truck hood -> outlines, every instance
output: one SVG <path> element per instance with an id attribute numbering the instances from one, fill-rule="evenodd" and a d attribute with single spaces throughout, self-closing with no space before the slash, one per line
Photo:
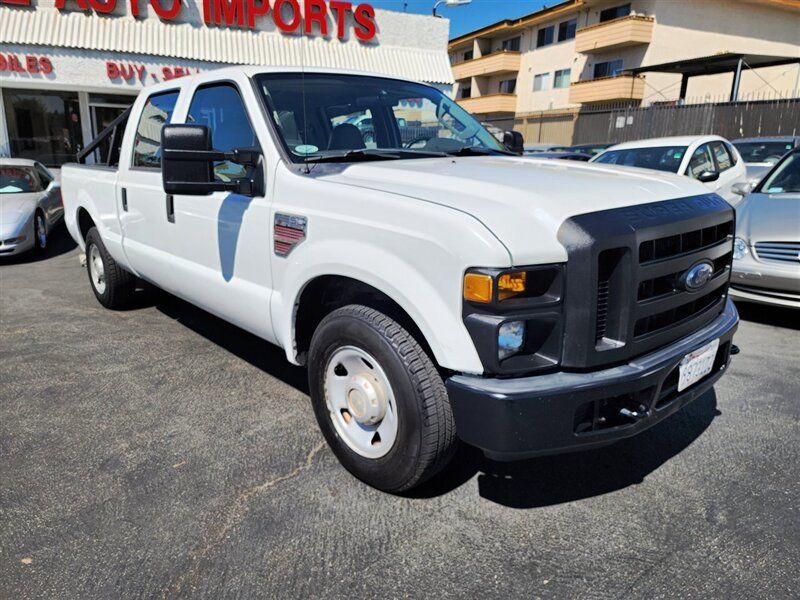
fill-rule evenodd
<path id="1" fill-rule="evenodd" d="M 762 241 L 785 242 L 793 242 L 800 241 L 800 230 L 797 225 L 800 221 L 800 194 L 785 194 L 775 195 L 755 193 L 750 195 L 736 207 L 737 221 L 737 236 L 752 243 Z"/>
<path id="2" fill-rule="evenodd" d="M 359 163 L 336 169 L 323 177 L 332 182 L 386 192 L 441 205 L 470 214 L 484 224 L 506 247 L 515 266 L 567 260 L 566 251 L 557 239 L 558 230 L 566 219 L 579 214 L 709 193 L 703 185 L 686 177 L 661 172 L 599 164 L 555 160 L 493 156 L 487 157 L 441 158 Z"/>

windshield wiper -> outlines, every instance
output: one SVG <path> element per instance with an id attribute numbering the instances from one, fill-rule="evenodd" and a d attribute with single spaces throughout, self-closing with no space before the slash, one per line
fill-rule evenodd
<path id="1" fill-rule="evenodd" d="M 512 152 L 470 146 L 466 146 L 457 150 L 449 151 L 448 150 L 447 155 L 452 156 L 484 156 L 503 155 L 516 156 L 516 154 Z"/>
<path id="2" fill-rule="evenodd" d="M 365 150 L 350 150 L 345 152 L 334 154 L 310 156 L 305 159 L 305 162 L 311 163 L 334 162 L 354 162 L 363 161 L 394 160 L 402 157 L 396 152 L 371 149 Z"/>

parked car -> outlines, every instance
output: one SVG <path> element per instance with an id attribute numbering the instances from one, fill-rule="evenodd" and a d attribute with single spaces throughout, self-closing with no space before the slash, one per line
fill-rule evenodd
<path id="1" fill-rule="evenodd" d="M 137 276 L 283 348 L 290 363 L 307 365 L 311 402 L 319 425 L 333 452 L 348 470 L 375 487 L 394 492 L 410 489 L 438 471 L 452 458 L 457 437 L 502 460 L 602 446 L 644 431 L 702 394 L 725 372 L 738 316 L 727 296 L 734 213 L 729 204 L 688 178 L 565 161 L 558 167 L 512 155 L 463 108 L 431 85 L 335 70 L 232 66 L 143 88 L 133 105 L 123 133 L 110 126 L 109 139 L 122 139 L 118 164 L 64 166 L 62 175 L 68 231 L 86 252 L 89 283 L 99 303 L 114 310 L 130 303 Z M 417 148 L 404 148 L 393 108 L 412 99 L 439 132 Z M 377 122 L 375 148 L 367 149 L 357 126 L 331 119 L 368 109 Z M 668 242 L 676 236 L 687 238 L 681 249 Z"/>
<path id="2" fill-rule="evenodd" d="M 564 151 L 568 149 L 568 146 L 552 144 L 538 144 L 524 144 L 524 153 L 525 155 L 543 152 L 549 152 Z"/>
<path id="3" fill-rule="evenodd" d="M 593 155 L 589 154 L 570 151 L 549 151 L 547 152 L 539 152 L 525 153 L 524 157 L 534 158 L 555 159 L 587 162 L 591 159 Z"/>
<path id="4" fill-rule="evenodd" d="M 755 189 L 736 208 L 737 217 L 731 292 L 731 296 L 738 301 L 743 301 L 800 308 L 800 148 L 796 148 L 781 159 Z"/>
<path id="5" fill-rule="evenodd" d="M 800 146 L 800 136 L 776 136 L 772 137 L 761 137 L 743 138 L 731 141 L 739 152 L 746 165 L 748 180 L 755 186 L 786 153 Z"/>
<path id="6" fill-rule="evenodd" d="M 717 193 L 733 204 L 742 198 L 731 190 L 734 184 L 746 181 L 746 168 L 744 162 L 730 142 L 717 135 L 656 138 L 624 143 L 612 146 L 592 159 L 592 163 L 612 164 L 666 171 L 688 176 L 701 182 L 710 190 Z"/>
<path id="7" fill-rule="evenodd" d="M 33 249 L 42 250 L 47 246 L 49 233 L 63 216 L 60 188 L 53 174 L 39 162 L 33 160 L 0 158 L 0 256 L 16 255 Z"/>
<path id="8" fill-rule="evenodd" d="M 568 150 L 578 153 L 583 153 L 588 154 L 592 156 L 599 154 L 613 145 L 609 143 L 603 143 L 601 144 L 581 144 L 570 146 Z"/>

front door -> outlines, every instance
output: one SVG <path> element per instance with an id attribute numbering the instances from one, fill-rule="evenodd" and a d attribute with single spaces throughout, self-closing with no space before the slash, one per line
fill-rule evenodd
<path id="1" fill-rule="evenodd" d="M 269 206 L 265 197 L 250 197 L 227 192 L 215 192 L 204 196 L 175 195 L 174 200 L 174 221 L 169 225 L 170 237 L 173 241 L 175 293 L 213 313 L 255 334 L 268 338 L 272 336 L 269 306 L 271 287 L 270 259 Z M 194 91 L 185 122 L 210 127 L 213 146 L 216 150 L 227 151 L 237 148 L 261 147 L 239 89 L 234 83 L 226 82 L 200 86 Z M 245 176 L 263 177 L 264 169 L 255 169 L 227 161 L 214 164 L 215 180 L 229 182 Z M 256 99 L 252 97 L 252 106 L 256 106 Z"/>
<path id="2" fill-rule="evenodd" d="M 124 251 L 133 269 L 143 278 L 168 291 L 174 291 L 172 272 L 171 237 L 175 233 L 169 229 L 169 200 L 163 189 L 161 170 L 161 126 L 171 121 L 179 93 L 175 90 L 151 95 L 146 101 L 137 126 L 129 165 L 120 165 L 117 193 L 117 208 L 121 223 Z"/>

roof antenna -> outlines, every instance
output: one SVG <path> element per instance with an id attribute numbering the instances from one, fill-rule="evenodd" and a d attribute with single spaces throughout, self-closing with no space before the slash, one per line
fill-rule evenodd
<path id="1" fill-rule="evenodd" d="M 306 92 L 305 69 L 305 47 L 307 39 L 305 36 L 301 36 L 301 89 L 302 99 L 303 121 L 303 144 L 308 145 L 308 129 L 306 103 Z M 303 153 L 304 158 L 305 174 L 310 174 L 310 169 L 308 159 L 308 152 Z"/>

